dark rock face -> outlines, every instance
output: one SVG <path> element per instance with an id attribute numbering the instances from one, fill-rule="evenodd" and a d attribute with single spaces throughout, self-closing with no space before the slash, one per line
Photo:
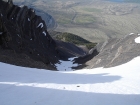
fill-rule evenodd
<path id="1" fill-rule="evenodd" d="M 0 1 L 2 2 L 0 4 L 2 5 L 0 11 L 1 9 L 1 18 L 0 18 L 2 25 L 1 24 L 2 29 L 1 40 L 1 46 L 4 48 L 9 48 L 14 50 L 17 52 L 21 53 L 25 53 L 31 57 L 38 60 L 41 59 L 44 63 L 48 64 L 51 62 L 55 63 L 58 60 L 53 58 L 54 54 L 56 57 L 57 55 L 55 51 L 55 45 L 56 47 L 54 40 L 51 38 L 46 29 L 48 29 L 47 28 L 44 21 L 43 21 L 41 17 L 36 15 L 34 10 L 32 9 L 28 9 L 26 6 L 20 7 L 13 5 L 12 1 L 4 2 Z M 50 55 L 51 53 L 51 57 Z"/>
<path id="2" fill-rule="evenodd" d="M 18 6 L 13 4 L 12 0 L 1 0 L 0 3 L 0 45 L 2 49 L 9 49 L 13 50 L 18 53 L 23 53 L 27 55 L 33 59 L 36 60 L 44 62 L 46 64 L 55 64 L 60 59 L 65 59 L 65 60 L 69 57 L 73 57 L 79 55 L 79 56 L 83 56 L 85 52 L 81 49 L 72 44 L 68 46 L 67 45 L 69 44 L 60 42 L 59 43 L 52 39 L 50 35 L 49 35 L 47 31 L 47 27 L 44 21 L 40 16 L 37 16 L 34 10 L 30 8 L 29 10 L 27 6 L 18 7 Z"/>

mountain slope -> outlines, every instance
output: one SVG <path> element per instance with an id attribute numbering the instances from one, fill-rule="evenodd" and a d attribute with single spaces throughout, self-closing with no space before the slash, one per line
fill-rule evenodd
<path id="1" fill-rule="evenodd" d="M 14 66 L 2 63 L 0 63 L 0 99 L 0 104 L 3 105 L 46 105 L 57 105 L 55 104 L 62 105 L 98 105 L 138 105 L 140 102 L 140 81 L 140 71 L 139 73 L 140 67 L 139 63 L 140 61 L 140 57 L 138 57 L 125 64 L 116 67 L 110 68 L 99 68 L 88 70 L 87 69 L 83 70 L 67 72 L 59 72 L 61 71 L 56 72 L 37 69 L 26 68 Z"/>
<path id="2" fill-rule="evenodd" d="M 139 37 L 139 34 L 129 33 L 131 34 L 127 35 L 126 36 L 119 39 L 115 38 L 116 39 L 110 39 L 103 43 L 99 43 L 93 50 L 89 51 L 92 52 L 95 50 L 98 52 L 98 55 L 93 57 L 93 58 L 88 59 L 86 63 L 85 64 L 85 68 L 91 69 L 89 68 L 104 67 L 112 67 L 120 65 L 126 63 L 134 58 L 138 56 L 140 56 L 140 44 L 135 41 L 135 39 Z M 85 61 L 83 60 L 88 58 L 86 57 L 82 57 L 80 58 L 79 58 L 74 62 L 78 63 L 76 62 L 83 63 L 80 61 Z"/>

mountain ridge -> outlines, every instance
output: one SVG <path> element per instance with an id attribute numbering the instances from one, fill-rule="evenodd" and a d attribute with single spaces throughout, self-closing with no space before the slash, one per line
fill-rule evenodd
<path id="1" fill-rule="evenodd" d="M 78 47 L 73 44 L 63 42 L 54 40 L 49 34 L 47 30 L 47 26 L 46 26 L 45 22 L 40 16 L 36 15 L 35 10 L 26 6 L 18 6 L 13 4 L 12 0 L 5 1 L 1 0 L 0 3 L 0 28 L 1 35 L 0 36 L 1 50 L 6 49 L 12 50 L 16 52 L 21 54 L 21 53 L 25 54 L 31 58 L 32 59 L 43 62 L 45 64 L 53 66 L 54 69 L 55 65 L 54 64 L 60 62 L 58 61 L 62 59 L 64 60 L 68 60 L 68 58 L 77 56 L 83 56 L 86 54 L 85 53 L 82 49 Z"/>
<path id="2" fill-rule="evenodd" d="M 135 58 L 135 57 L 140 56 L 140 45 L 138 42 L 137 44 L 135 40 L 138 36 L 139 38 L 139 34 L 130 33 L 130 34 L 123 37 L 119 39 L 115 38 L 114 39 L 110 39 L 103 43 L 99 43 L 96 47 L 96 49 L 99 53 L 99 54 L 90 60 L 86 62 L 86 68 L 90 68 L 105 67 L 105 68 L 112 67 L 116 66 L 121 65 L 130 61 Z"/>
<path id="3" fill-rule="evenodd" d="M 136 43 L 135 40 L 139 35 L 139 34 L 130 33 L 130 35 L 126 35 L 126 36 L 119 39 L 120 38 L 111 38 L 103 43 L 99 43 L 93 48 L 89 51 L 84 50 L 81 46 L 81 48 L 71 43 L 53 39 L 50 35 L 47 30 L 47 27 L 44 21 L 40 16 L 36 15 L 34 9 L 30 8 L 29 10 L 27 6 L 18 7 L 20 6 L 18 6 L 13 4 L 12 0 L 8 0 L 7 2 L 3 2 L 6 0 L 0 2 L 0 48 L 1 58 L 0 60 L 6 63 L 14 64 L 20 66 L 28 66 L 38 68 L 42 68 L 56 70 L 56 68 L 55 64 L 61 63 L 60 60 L 68 61 L 69 58 L 77 57 L 71 62 L 79 64 L 81 64 L 77 67 L 73 67 L 73 69 L 85 68 L 92 69 L 90 68 L 105 67 L 112 67 L 120 65 L 125 63 L 140 55 L 140 44 Z M 42 62 L 44 63 L 40 65 L 42 66 L 36 66 L 41 63 Z M 17 61 L 13 61 L 16 59 L 13 57 L 17 57 Z M 9 51 L 7 55 L 5 54 Z M 34 61 L 34 64 L 31 62 Z"/>

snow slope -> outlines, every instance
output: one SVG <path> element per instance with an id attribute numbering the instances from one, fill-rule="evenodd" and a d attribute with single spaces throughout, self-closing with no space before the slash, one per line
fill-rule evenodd
<path id="1" fill-rule="evenodd" d="M 90 70 L 68 71 L 57 71 L 59 72 L 43 70 L 28 68 L 19 67 L 2 63 L 0 63 L 0 105 L 139 105 L 140 101 L 140 67 L 139 63 L 140 61 L 140 56 L 125 64 L 116 67 L 110 68 L 98 68 Z"/>
<path id="2" fill-rule="evenodd" d="M 136 43 L 140 43 L 140 37 L 137 37 L 135 40 Z M 139 34 L 138 33 L 138 35 L 139 35 Z"/>
<path id="3" fill-rule="evenodd" d="M 140 56 L 135 58 L 131 61 L 125 64 L 118 66 L 110 68 L 99 68 L 88 70 L 88 69 L 76 71 L 51 71 L 47 70 L 21 67 L 11 65 L 2 63 L 0 63 L 0 105 L 139 105 L 140 103 L 140 63 L 139 65 L 140 60 Z M 73 64 L 73 57 L 68 62 L 64 61 L 60 61 L 60 64 L 56 64 L 57 69 L 64 69 L 67 67 L 68 70 L 71 70 L 71 66 L 77 66 Z M 140 44 L 140 37 L 134 39 L 136 43 Z"/>

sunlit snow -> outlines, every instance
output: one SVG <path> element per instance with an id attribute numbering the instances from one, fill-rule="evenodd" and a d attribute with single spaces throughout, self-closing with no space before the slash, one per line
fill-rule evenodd
<path id="1" fill-rule="evenodd" d="M 130 33 L 129 35 L 134 35 L 134 33 Z"/>
<path id="2" fill-rule="evenodd" d="M 59 71 L 52 71 L 40 69 L 20 67 L 3 63 L 0 63 L 0 105 L 139 105 L 140 101 L 140 66 L 139 61 L 140 63 L 140 56 L 133 59 L 127 63 L 115 67 L 107 68 L 102 68 L 86 69 L 75 71 L 71 68 L 79 65 L 73 63 L 75 58 L 69 58 L 69 61 L 64 61 L 60 60 L 60 62 L 55 65 Z M 137 37 L 135 40 L 136 43 L 140 43 L 140 37 Z"/>
<path id="3" fill-rule="evenodd" d="M 0 105 L 139 105 L 140 101 L 140 67 L 139 63 L 140 61 L 140 57 L 136 57 L 138 58 L 135 58 L 131 61 L 125 64 L 116 67 L 108 68 L 98 68 L 89 70 L 85 69 L 86 70 L 70 71 L 53 71 L 37 69 L 20 67 L 15 66 L 2 63 L 0 63 Z"/>
<path id="4" fill-rule="evenodd" d="M 137 37 L 135 40 L 136 43 L 140 43 L 140 37 Z"/>

